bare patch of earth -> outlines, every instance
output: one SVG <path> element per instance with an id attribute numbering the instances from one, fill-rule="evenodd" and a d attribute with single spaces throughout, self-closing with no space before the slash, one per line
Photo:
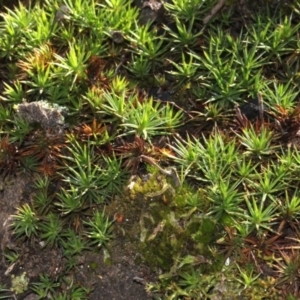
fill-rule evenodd
<path id="1" fill-rule="evenodd" d="M 34 300 L 39 298 L 29 288 L 31 283 L 39 281 L 39 275 L 46 274 L 53 280 L 57 280 L 60 276 L 70 277 L 74 284 L 92 289 L 88 299 L 94 300 L 108 299 L 112 300 L 116 299 L 120 300 L 125 299 L 145 300 L 153 298 L 146 293 L 144 284 L 154 278 L 152 273 L 145 265 L 136 263 L 136 254 L 132 247 L 126 247 L 126 240 L 121 236 L 116 236 L 109 248 L 110 258 L 108 263 L 104 261 L 103 250 L 92 252 L 85 252 L 78 260 L 77 266 L 68 273 L 66 273 L 65 262 L 61 249 L 42 247 L 37 241 L 32 245 L 28 242 L 14 239 L 10 225 L 11 223 L 11 216 L 17 213 L 17 207 L 25 203 L 29 203 L 30 199 L 31 187 L 34 179 L 27 176 L 17 175 L 4 181 L 0 179 L 0 241 L 1 245 L 0 252 L 0 285 L 4 286 L 9 290 L 12 285 L 12 278 L 22 275 L 25 271 L 28 282 L 28 288 L 22 294 L 8 293 L 11 297 L 7 299 L 28 300 Z M 18 260 L 13 264 L 9 264 L 3 255 L 7 249 L 16 251 L 19 255 Z M 62 285 L 60 287 L 62 292 L 69 287 Z"/>

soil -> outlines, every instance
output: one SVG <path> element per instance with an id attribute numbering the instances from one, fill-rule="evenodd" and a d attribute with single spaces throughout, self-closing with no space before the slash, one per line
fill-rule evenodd
<path id="1" fill-rule="evenodd" d="M 32 245 L 27 242 L 23 242 L 14 239 L 10 228 L 11 220 L 11 216 L 17 212 L 16 208 L 29 201 L 33 179 L 23 175 L 17 175 L 17 176 L 0 180 L 2 186 L 0 196 L 0 238 L 1 244 L 0 255 L 1 259 L 0 268 L 0 283 L 7 287 L 11 287 L 12 276 L 19 276 L 25 272 L 28 279 L 29 283 L 37 282 L 40 274 L 47 274 L 54 280 L 64 273 L 65 260 L 62 255 L 60 249 L 56 249 L 44 248 L 37 242 Z M 109 263 L 104 260 L 103 252 L 85 252 L 78 260 L 77 265 L 68 276 L 73 278 L 74 282 L 92 290 L 88 298 L 92 300 L 111 299 L 109 300 L 118 299 L 132 299 L 141 300 L 153 298 L 145 292 L 145 283 L 154 279 L 154 274 L 145 265 L 136 263 L 135 259 L 137 255 L 133 250 L 127 250 L 132 247 L 125 247 L 126 240 L 120 236 L 115 236 L 111 246 L 108 247 L 110 256 Z M 4 256 L 5 249 L 15 250 L 19 254 L 19 258 L 15 264 L 9 265 Z M 12 295 L 11 299 L 26 300 L 33 300 L 39 298 L 29 290 L 17 295 Z"/>

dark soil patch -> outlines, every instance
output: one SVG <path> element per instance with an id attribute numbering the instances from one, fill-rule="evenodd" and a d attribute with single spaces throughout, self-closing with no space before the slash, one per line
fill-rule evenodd
<path id="1" fill-rule="evenodd" d="M 26 241 L 22 242 L 14 239 L 10 226 L 11 222 L 11 216 L 16 213 L 16 208 L 22 204 L 28 202 L 30 198 L 30 187 L 32 183 L 32 179 L 24 176 L 17 176 L 12 178 L 7 178 L 2 184 L 2 190 L 0 194 L 0 205 L 1 209 L 0 214 L 0 238 L 1 244 L 0 255 L 1 259 L 0 270 L 0 283 L 7 288 L 11 288 L 11 284 L 12 276 L 19 276 L 25 272 L 30 286 L 30 283 L 39 281 L 39 275 L 43 275 L 47 274 L 52 280 L 56 280 L 62 275 L 68 276 L 73 278 L 73 284 L 77 284 L 91 289 L 89 299 L 93 300 L 110 299 L 152 299 L 145 291 L 145 283 L 153 279 L 153 274 L 146 266 L 135 264 L 136 253 L 126 247 L 126 241 L 121 237 L 116 237 L 113 241 L 112 247 L 109 247 L 110 256 L 109 263 L 105 262 L 102 251 L 96 252 L 85 252 L 82 256 L 78 258 L 77 265 L 68 275 L 65 271 L 65 260 L 60 249 L 43 247 L 36 241 L 32 246 Z M 3 255 L 6 250 L 12 250 L 18 253 L 19 257 L 17 261 L 13 264 L 9 264 Z M 33 294 L 29 289 L 23 293 L 16 295 L 11 295 L 11 299 L 37 299 L 37 296 Z M 62 285 L 62 289 L 67 288 Z"/>

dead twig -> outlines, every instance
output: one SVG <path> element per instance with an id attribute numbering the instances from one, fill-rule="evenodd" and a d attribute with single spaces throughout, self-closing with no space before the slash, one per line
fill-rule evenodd
<path id="1" fill-rule="evenodd" d="M 223 6 L 226 0 L 219 0 L 217 4 L 213 7 L 209 14 L 203 19 L 203 23 L 206 24 L 210 21 L 210 20 Z"/>
<path id="2" fill-rule="evenodd" d="M 264 108 L 263 99 L 261 93 L 259 93 L 257 94 L 258 100 L 259 116 L 261 122 L 263 123 L 264 119 Z"/>
<path id="3" fill-rule="evenodd" d="M 140 158 L 145 161 L 153 165 L 159 169 L 161 173 L 167 176 L 170 176 L 174 183 L 175 187 L 179 187 L 180 185 L 180 180 L 175 167 L 171 167 L 167 169 L 164 169 L 160 166 L 150 157 L 144 155 L 140 155 Z"/>

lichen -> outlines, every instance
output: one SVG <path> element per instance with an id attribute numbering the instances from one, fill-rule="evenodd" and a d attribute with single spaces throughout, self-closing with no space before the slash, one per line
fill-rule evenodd
<path id="1" fill-rule="evenodd" d="M 41 125 L 45 129 L 59 127 L 63 126 L 64 122 L 64 115 L 67 111 L 67 107 L 61 107 L 56 104 L 51 104 L 46 101 L 43 100 L 29 103 L 25 102 L 15 106 L 18 115 L 23 119 L 31 123 L 37 123 Z"/>
<path id="2" fill-rule="evenodd" d="M 16 294 L 20 294 L 24 292 L 28 289 L 28 280 L 26 277 L 26 272 L 23 272 L 20 276 L 16 276 L 12 275 L 11 278 L 12 281 L 10 290 Z"/>

